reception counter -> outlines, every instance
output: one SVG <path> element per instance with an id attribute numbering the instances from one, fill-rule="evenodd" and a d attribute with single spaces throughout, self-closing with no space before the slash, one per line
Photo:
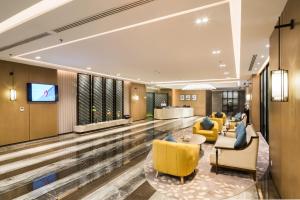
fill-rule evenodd
<path id="1" fill-rule="evenodd" d="M 183 118 L 190 117 L 194 116 L 194 112 L 193 108 L 177 107 L 168 107 L 170 108 L 155 109 L 154 112 L 154 118 L 157 119 L 168 119 Z"/>

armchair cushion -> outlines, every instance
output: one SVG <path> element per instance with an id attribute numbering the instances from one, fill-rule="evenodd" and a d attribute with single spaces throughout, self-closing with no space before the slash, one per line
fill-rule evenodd
<path id="1" fill-rule="evenodd" d="M 164 139 L 165 141 L 174 142 L 176 143 L 177 142 L 175 138 L 174 138 L 172 134 L 168 134 Z"/>
<path id="2" fill-rule="evenodd" d="M 214 127 L 214 123 L 207 117 L 205 117 L 201 123 L 201 127 L 202 126 L 204 130 L 210 130 Z"/>
<path id="3" fill-rule="evenodd" d="M 216 112 L 215 117 L 218 118 L 222 118 L 223 116 L 224 115 L 220 112 Z"/>
<path id="4" fill-rule="evenodd" d="M 243 123 L 240 123 L 237 128 L 236 131 L 236 141 L 234 145 L 234 148 L 237 149 L 243 148 L 247 143 L 246 133 L 246 129 Z"/>

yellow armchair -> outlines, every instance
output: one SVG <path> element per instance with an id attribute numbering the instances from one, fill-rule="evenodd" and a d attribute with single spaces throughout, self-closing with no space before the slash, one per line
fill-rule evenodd
<path id="1" fill-rule="evenodd" d="M 212 142 L 216 141 L 218 137 L 219 127 L 217 122 L 213 120 L 214 126 L 211 130 L 204 130 L 204 128 L 202 127 L 200 122 L 196 122 L 193 127 L 193 134 L 198 134 L 202 135 L 206 137 L 206 141 L 208 141 Z"/>
<path id="2" fill-rule="evenodd" d="M 222 118 L 218 118 L 221 119 L 223 119 L 223 126 L 225 124 L 226 120 L 226 114 L 224 112 L 220 112 L 223 114 Z M 216 118 L 215 114 L 218 112 L 212 112 L 212 118 Z"/>
<path id="3" fill-rule="evenodd" d="M 169 174 L 175 176 L 181 177 L 181 183 L 184 184 L 184 177 L 191 174 L 194 171 L 198 164 L 199 156 L 199 149 L 200 151 L 199 145 L 179 143 L 174 142 L 170 142 L 162 140 L 153 140 L 153 149 L 152 153 L 153 163 L 154 169 L 159 173 Z"/>
<path id="4" fill-rule="evenodd" d="M 221 132 L 223 127 L 223 118 L 209 118 L 209 119 L 218 123 L 218 132 Z"/>

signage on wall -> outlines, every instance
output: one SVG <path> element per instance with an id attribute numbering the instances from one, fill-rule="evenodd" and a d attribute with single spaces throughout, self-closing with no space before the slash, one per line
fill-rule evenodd
<path id="1" fill-rule="evenodd" d="M 183 101 L 185 100 L 185 95 L 180 95 L 180 100 Z"/>
<path id="2" fill-rule="evenodd" d="M 197 95 L 192 95 L 192 100 L 195 101 L 197 100 Z"/>
<path id="3" fill-rule="evenodd" d="M 188 101 L 192 100 L 193 101 L 197 101 L 197 95 L 193 95 L 187 94 L 189 95 L 180 95 L 179 97 L 180 101 L 186 101 L 184 100 Z"/>

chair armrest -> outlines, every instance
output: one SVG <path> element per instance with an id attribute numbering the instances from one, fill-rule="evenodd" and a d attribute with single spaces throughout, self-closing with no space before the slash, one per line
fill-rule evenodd
<path id="1" fill-rule="evenodd" d="M 216 146 L 213 148 L 223 150 L 240 150 L 238 149 L 237 149 L 229 147 Z"/>

